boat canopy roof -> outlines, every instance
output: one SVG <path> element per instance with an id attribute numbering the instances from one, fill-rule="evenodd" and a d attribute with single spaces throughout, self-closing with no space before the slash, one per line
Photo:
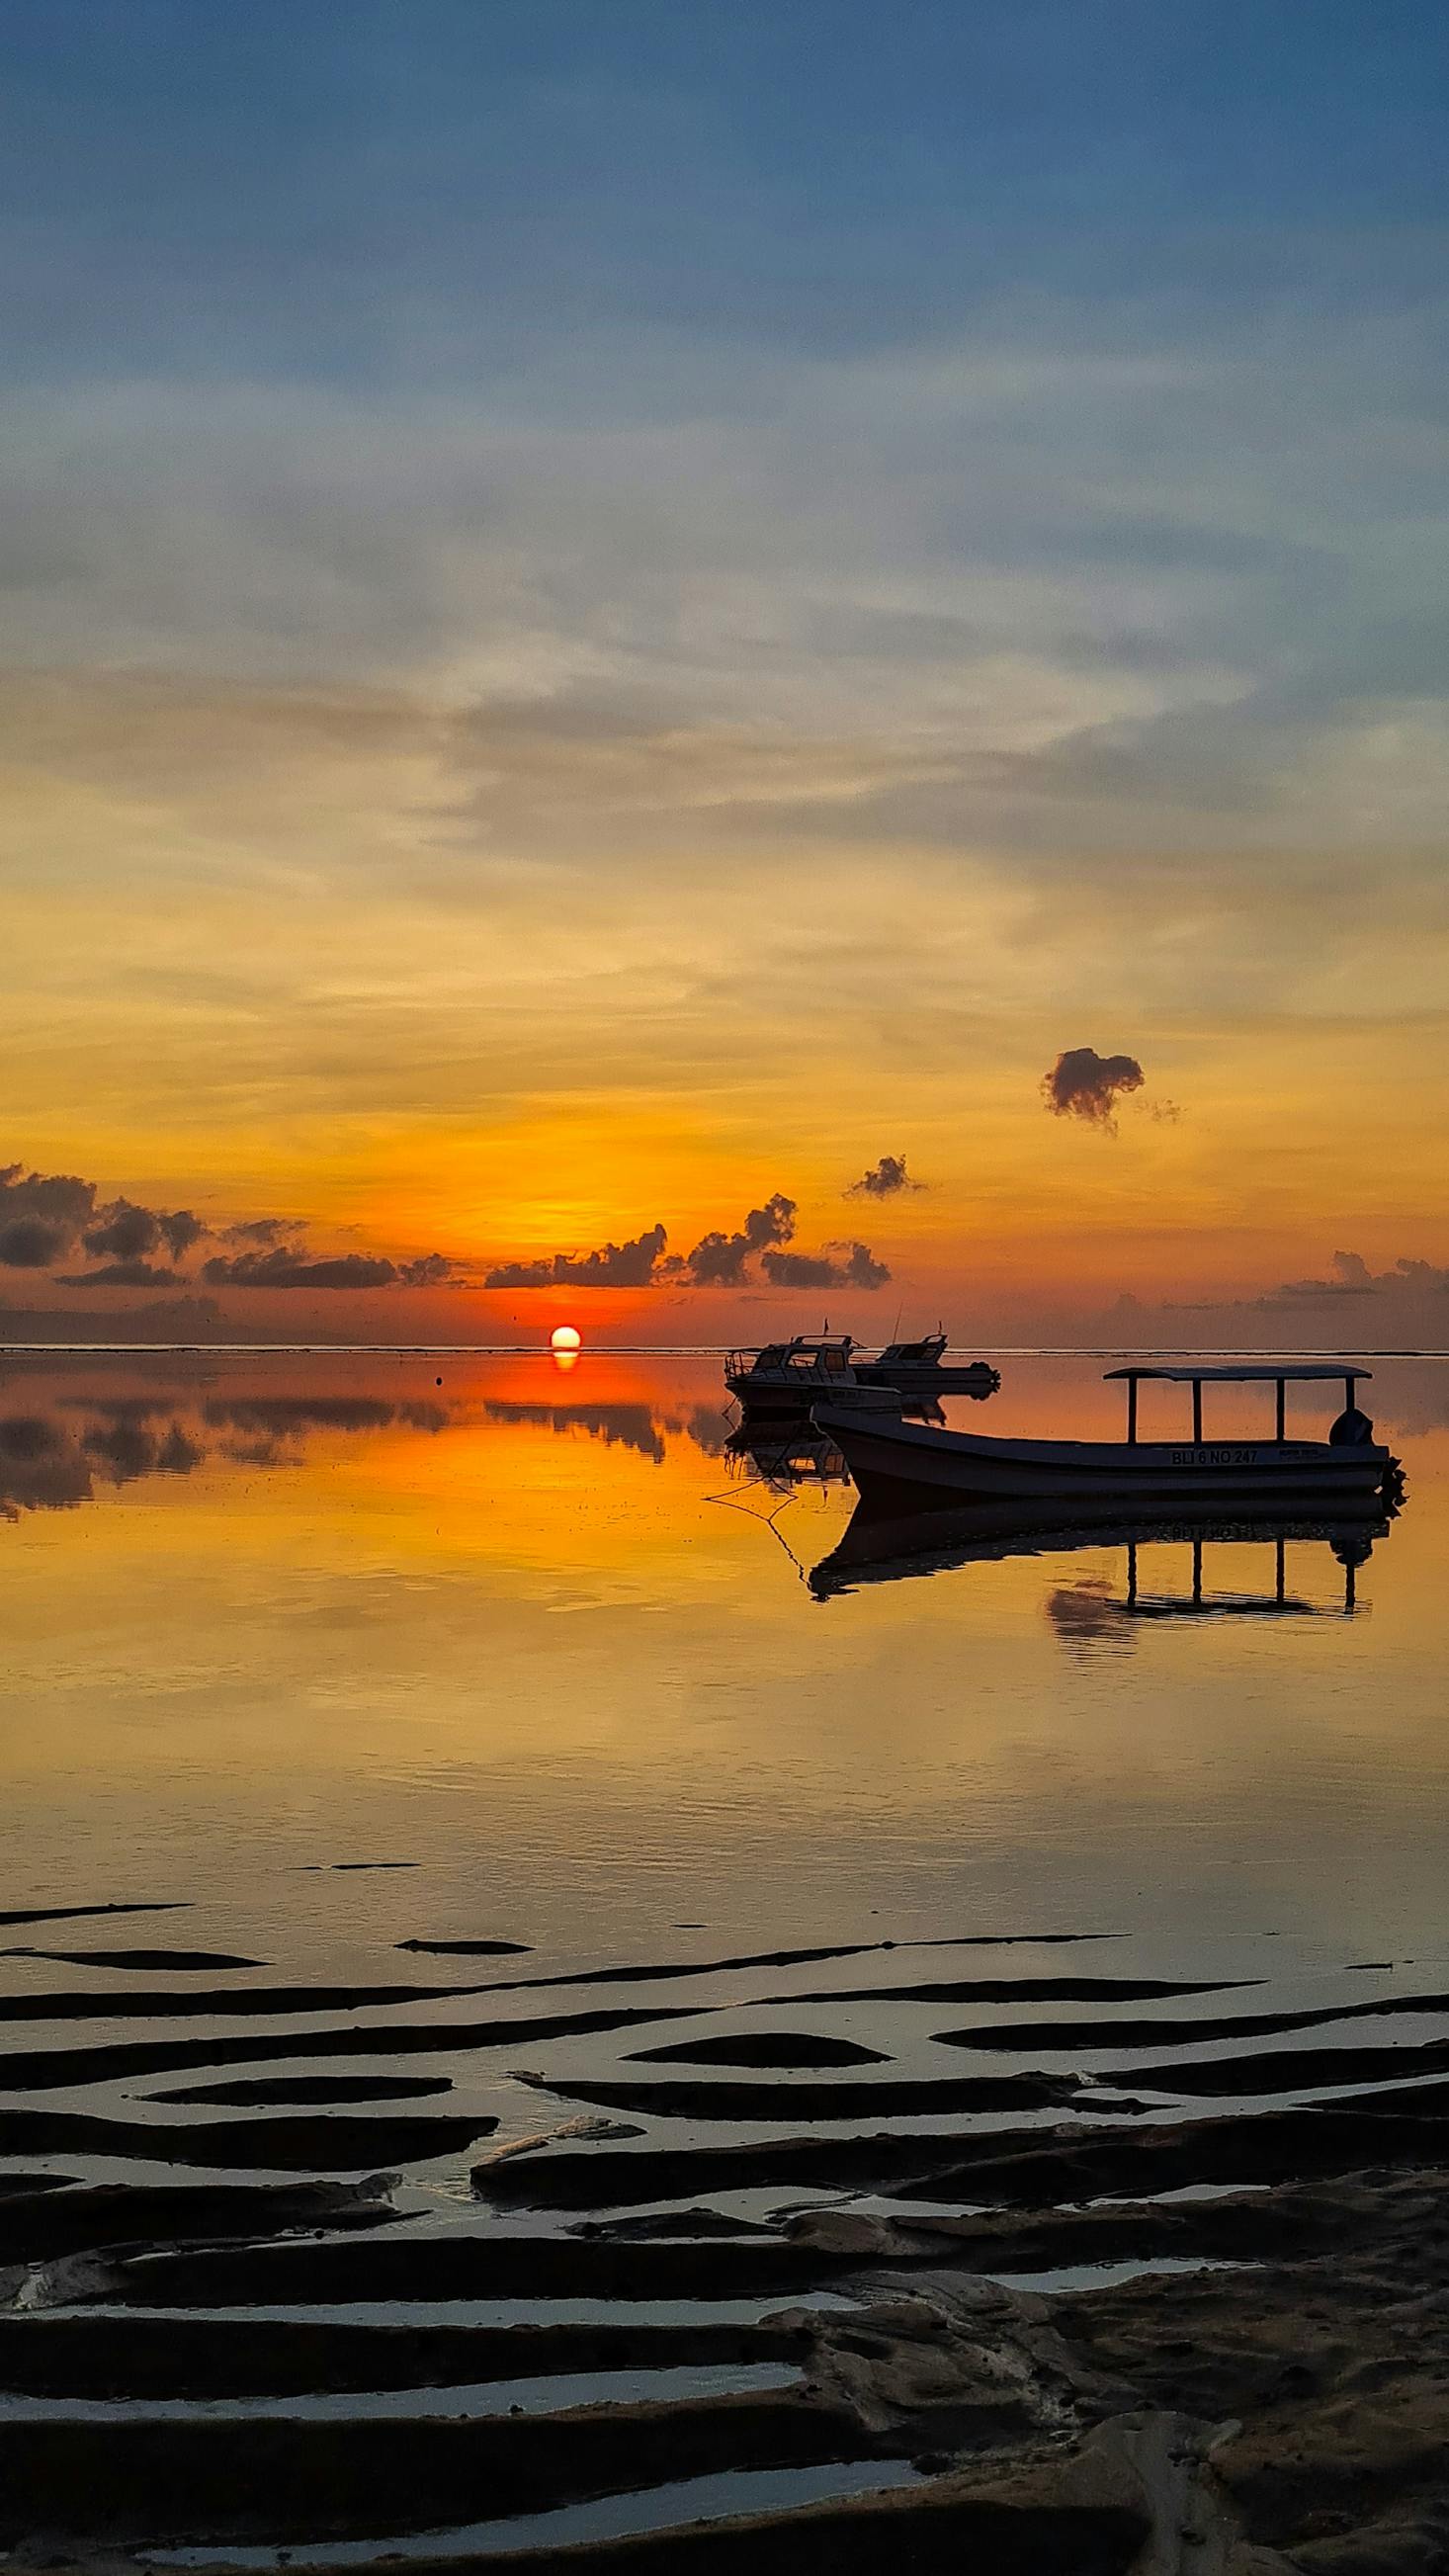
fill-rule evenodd
<path id="1" fill-rule="evenodd" d="M 1236 1366 L 1191 1365 L 1187 1366 L 1130 1366 L 1104 1372 L 1105 1381 L 1133 1379 L 1169 1381 L 1173 1383 L 1339 1381 L 1371 1378 L 1372 1371 L 1356 1364 L 1335 1362 L 1331 1363 L 1289 1363 Z"/>

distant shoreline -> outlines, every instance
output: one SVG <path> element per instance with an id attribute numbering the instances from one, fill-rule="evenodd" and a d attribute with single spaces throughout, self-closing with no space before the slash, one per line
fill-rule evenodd
<path id="1" fill-rule="evenodd" d="M 0 1342 L 0 1359 L 21 1356 L 298 1356 L 455 1357 L 500 1356 L 554 1360 L 559 1356 L 540 1344 L 419 1344 L 306 1342 L 302 1343 L 87 1341 Z M 1175 1355 L 1260 1358 L 1266 1356 L 1304 1358 L 1449 1359 L 1449 1349 L 1422 1346 L 1304 1345 L 1281 1343 L 1205 1345 L 1179 1341 L 1146 1345 L 988 1345 L 996 1356 L 1015 1358 L 1127 1358 Z M 723 1357 L 738 1344 L 620 1345 L 599 1342 L 565 1355 L 572 1361 L 605 1356 L 676 1357 Z M 966 1356 L 975 1345 L 952 1346 L 949 1356 Z"/>

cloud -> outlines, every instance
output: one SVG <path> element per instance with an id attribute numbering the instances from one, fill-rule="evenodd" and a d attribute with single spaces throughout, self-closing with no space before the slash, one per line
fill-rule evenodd
<path id="1" fill-rule="evenodd" d="M 443 1285 L 456 1276 L 456 1264 L 449 1258 L 436 1252 L 397 1264 L 397 1276 L 400 1284 L 410 1288 Z"/>
<path id="2" fill-rule="evenodd" d="M 57 1286 L 82 1289 L 113 1287 L 154 1287 L 178 1289 L 188 1284 L 183 1275 L 174 1269 L 163 1268 L 140 1258 L 128 1258 L 114 1261 L 99 1268 L 79 1273 L 58 1275 Z"/>
<path id="3" fill-rule="evenodd" d="M 71 1249 L 81 1227 L 91 1218 L 94 1208 L 95 1186 L 75 1176 L 44 1176 L 17 1163 L 0 1169 L 0 1265 L 22 1269 L 45 1269 Z"/>
<path id="4" fill-rule="evenodd" d="M 207 1237 L 227 1247 L 204 1262 L 198 1275 L 211 1285 L 288 1290 L 320 1290 L 436 1287 L 455 1277 L 456 1264 L 436 1252 L 401 1260 L 383 1254 L 317 1254 L 308 1245 L 303 1225 L 291 1218 L 262 1217 L 211 1230 L 191 1209 L 156 1210 L 123 1196 L 99 1202 L 96 1184 L 76 1176 L 42 1175 L 16 1163 L 0 1169 L 0 1265 L 16 1269 L 55 1271 L 54 1285 L 77 1290 L 190 1287 L 194 1276 L 180 1268 L 187 1255 Z M 61 1272 L 54 1268 L 63 1258 L 87 1257 L 95 1266 Z M 165 1254 L 169 1268 L 152 1257 Z"/>
<path id="5" fill-rule="evenodd" d="M 176 1262 L 204 1235 L 205 1228 L 191 1211 L 157 1212 L 121 1197 L 99 1211 L 101 1221 L 83 1234 L 84 1250 L 96 1257 L 109 1256 L 120 1262 L 139 1260 L 164 1245 Z"/>
<path id="6" fill-rule="evenodd" d="M 866 1196 L 879 1199 L 893 1196 L 905 1191 L 919 1191 L 928 1186 L 908 1175 L 905 1157 L 886 1154 L 857 1180 L 848 1186 L 843 1194 L 847 1196 Z"/>
<path id="7" fill-rule="evenodd" d="M 73 1240 L 72 1228 L 43 1218 L 22 1216 L 8 1219 L 0 1218 L 0 1264 L 19 1269 L 45 1269 L 68 1250 Z"/>
<path id="8" fill-rule="evenodd" d="M 16 1162 L 0 1171 L 0 1261 L 11 1267 L 46 1268 L 78 1247 L 108 1268 L 61 1281 L 62 1285 L 172 1285 L 171 1274 L 147 1267 L 146 1256 L 164 1247 L 176 1263 L 206 1232 L 201 1222 L 190 1210 L 156 1211 L 122 1197 L 98 1206 L 95 1184 L 72 1175 L 41 1175 Z"/>
<path id="9" fill-rule="evenodd" d="M 1113 1346 L 1281 1351 L 1287 1348 L 1351 1349 L 1371 1327 L 1371 1347 L 1383 1353 L 1408 1350 L 1417 1344 L 1440 1349 L 1449 1319 L 1449 1267 L 1406 1255 L 1377 1272 L 1356 1252 L 1333 1253 L 1325 1277 L 1290 1280 L 1238 1298 L 1149 1303 L 1124 1295 L 1105 1313 L 1091 1320 L 1091 1332 Z"/>
<path id="10" fill-rule="evenodd" d="M 746 1282 L 746 1263 L 754 1253 L 791 1241 L 794 1231 L 796 1203 L 778 1190 L 761 1207 L 749 1211 L 741 1230 L 729 1236 L 717 1229 L 705 1235 L 689 1256 L 681 1276 L 687 1276 L 690 1285 L 702 1286 L 739 1286 Z"/>
<path id="11" fill-rule="evenodd" d="M 281 1290 L 367 1290 L 399 1283 L 403 1274 L 390 1258 L 351 1254 L 333 1257 L 309 1258 L 306 1254 L 280 1246 L 272 1251 L 215 1256 L 203 1265 L 201 1276 L 210 1284 Z"/>
<path id="12" fill-rule="evenodd" d="M 1041 1083 L 1047 1109 L 1059 1117 L 1073 1117 L 1109 1133 L 1116 1133 L 1114 1111 L 1121 1096 L 1141 1090 L 1145 1077 L 1139 1061 L 1124 1053 L 1103 1058 L 1090 1046 L 1063 1051 Z"/>
<path id="13" fill-rule="evenodd" d="M 1376 1279 L 1361 1255 L 1340 1251 L 1331 1256 L 1330 1276 L 1321 1280 L 1310 1279 L 1288 1282 L 1266 1292 L 1258 1303 L 1272 1305 L 1295 1305 L 1337 1298 L 1356 1298 L 1381 1295 L 1387 1287 L 1400 1285 L 1405 1275 L 1413 1271 L 1424 1275 L 1420 1284 L 1449 1281 L 1449 1273 L 1434 1273 L 1429 1264 L 1400 1262 L 1396 1271 Z"/>
<path id="14" fill-rule="evenodd" d="M 890 1267 L 875 1258 L 865 1244 L 854 1241 L 828 1247 L 824 1256 L 768 1251 L 762 1256 L 762 1271 L 773 1287 L 800 1288 L 844 1286 L 873 1290 L 890 1281 Z M 829 1258 L 831 1251 L 845 1254 L 843 1261 Z"/>
<path id="15" fill-rule="evenodd" d="M 652 1284 L 668 1243 L 665 1226 L 658 1223 L 622 1245 L 611 1244 L 583 1255 L 559 1253 L 532 1261 L 503 1263 L 488 1273 L 484 1285 L 489 1288 L 530 1288 L 559 1285 L 590 1289 L 643 1287 Z"/>
<path id="16" fill-rule="evenodd" d="M 855 1241 L 828 1245 L 820 1256 L 781 1251 L 795 1233 L 796 1202 L 778 1190 L 760 1206 L 750 1210 L 739 1230 L 711 1229 L 687 1257 L 666 1256 L 667 1230 L 661 1222 L 622 1246 L 612 1244 L 584 1255 L 565 1253 L 498 1265 L 485 1276 L 486 1288 L 524 1289 L 564 1285 L 581 1288 L 634 1288 L 665 1285 L 687 1288 L 746 1288 L 760 1278 L 773 1287 L 857 1286 L 874 1289 L 891 1275 L 864 1244 Z"/>
<path id="17" fill-rule="evenodd" d="M 92 1216 L 96 1186 L 74 1176 L 45 1176 L 33 1171 L 26 1173 L 21 1162 L 0 1169 L 0 1218 L 33 1216 L 65 1226 L 73 1234 Z"/>
<path id="18" fill-rule="evenodd" d="M 295 1220 L 269 1217 L 238 1222 L 216 1232 L 216 1240 L 246 1247 L 270 1248 L 285 1243 L 295 1242 L 302 1230 Z"/>

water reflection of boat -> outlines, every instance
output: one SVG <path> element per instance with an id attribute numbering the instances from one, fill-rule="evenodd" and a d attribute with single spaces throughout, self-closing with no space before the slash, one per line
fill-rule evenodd
<path id="1" fill-rule="evenodd" d="M 922 1396 L 935 1401 L 946 1395 L 962 1394 L 980 1402 L 1000 1390 L 1000 1373 L 984 1360 L 956 1366 L 945 1362 L 947 1335 L 942 1331 L 915 1341 L 894 1342 L 884 1347 L 874 1360 L 855 1355 L 852 1363 L 857 1380 L 862 1384 L 895 1388 L 910 1396 Z"/>
<path id="2" fill-rule="evenodd" d="M 726 1445 L 726 1456 L 731 1466 L 781 1490 L 794 1486 L 846 1484 L 849 1473 L 843 1454 L 833 1441 L 807 1424 L 782 1423 L 776 1426 L 756 1423 L 733 1432 Z"/>
<path id="3" fill-rule="evenodd" d="M 1352 1364 L 1273 1363 L 1249 1366 L 1133 1366 L 1106 1373 L 1128 1385 L 1126 1437 L 1120 1442 L 1051 1441 L 992 1437 L 894 1422 L 861 1420 L 823 1401 L 814 1408 L 818 1427 L 839 1440 L 861 1494 L 888 1509 L 952 1508 L 957 1502 L 1051 1498 L 1059 1514 L 1074 1513 L 1079 1501 L 1164 1510 L 1210 1502 L 1231 1513 L 1244 1501 L 1275 1503 L 1280 1511 L 1369 1507 L 1392 1491 L 1399 1467 L 1388 1449 L 1374 1443 L 1372 1426 L 1355 1405 L 1355 1385 L 1372 1373 Z M 1275 1436 L 1270 1440 L 1205 1440 L 1201 1390 L 1209 1383 L 1274 1383 L 1277 1395 Z M 1345 1408 L 1325 1441 L 1288 1440 L 1285 1427 L 1286 1384 L 1335 1380 L 1345 1385 Z M 1160 1380 L 1192 1388 L 1192 1437 L 1144 1442 L 1138 1438 L 1138 1386 L 1143 1380 Z"/>
<path id="4" fill-rule="evenodd" d="M 969 1564 L 1118 1547 L 1126 1549 L 1126 1595 L 1115 1607 L 1123 1617 L 1146 1620 L 1196 1616 L 1302 1614 L 1312 1606 L 1288 1592 L 1285 1550 L 1292 1541 L 1326 1545 L 1345 1571 L 1344 1609 L 1355 1609 L 1355 1575 L 1391 1524 L 1378 1508 L 1357 1513 L 1337 1509 L 1327 1518 L 1290 1518 L 1247 1508 L 1227 1518 L 1219 1511 L 1127 1519 L 1107 1512 L 1064 1520 L 1045 1503 L 1014 1506 L 978 1504 L 951 1513 L 931 1512 L 884 1519 L 861 1502 L 836 1547 L 813 1569 L 808 1582 L 820 1600 L 869 1584 L 930 1575 Z M 1268 1592 L 1214 1594 L 1205 1588 L 1204 1547 L 1209 1544 L 1270 1544 L 1275 1550 L 1274 1583 Z M 1138 1549 L 1149 1544 L 1187 1545 L 1191 1551 L 1190 1588 L 1184 1593 L 1147 1592 L 1140 1583 Z"/>
<path id="5" fill-rule="evenodd" d="M 747 1419 L 733 1432 L 725 1445 L 726 1459 L 781 1490 L 794 1486 L 845 1484 L 849 1481 L 849 1469 L 837 1442 L 808 1420 L 777 1419 Z M 902 1408 L 916 1418 L 943 1420 L 939 1408 L 922 1401 Z"/>

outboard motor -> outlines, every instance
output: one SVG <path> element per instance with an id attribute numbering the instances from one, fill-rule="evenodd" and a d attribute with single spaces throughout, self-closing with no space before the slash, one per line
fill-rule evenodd
<path id="1" fill-rule="evenodd" d="M 1333 1423 L 1327 1436 L 1331 1446 L 1372 1446 L 1374 1439 L 1374 1426 L 1372 1420 L 1355 1404 L 1350 1404 Z"/>

